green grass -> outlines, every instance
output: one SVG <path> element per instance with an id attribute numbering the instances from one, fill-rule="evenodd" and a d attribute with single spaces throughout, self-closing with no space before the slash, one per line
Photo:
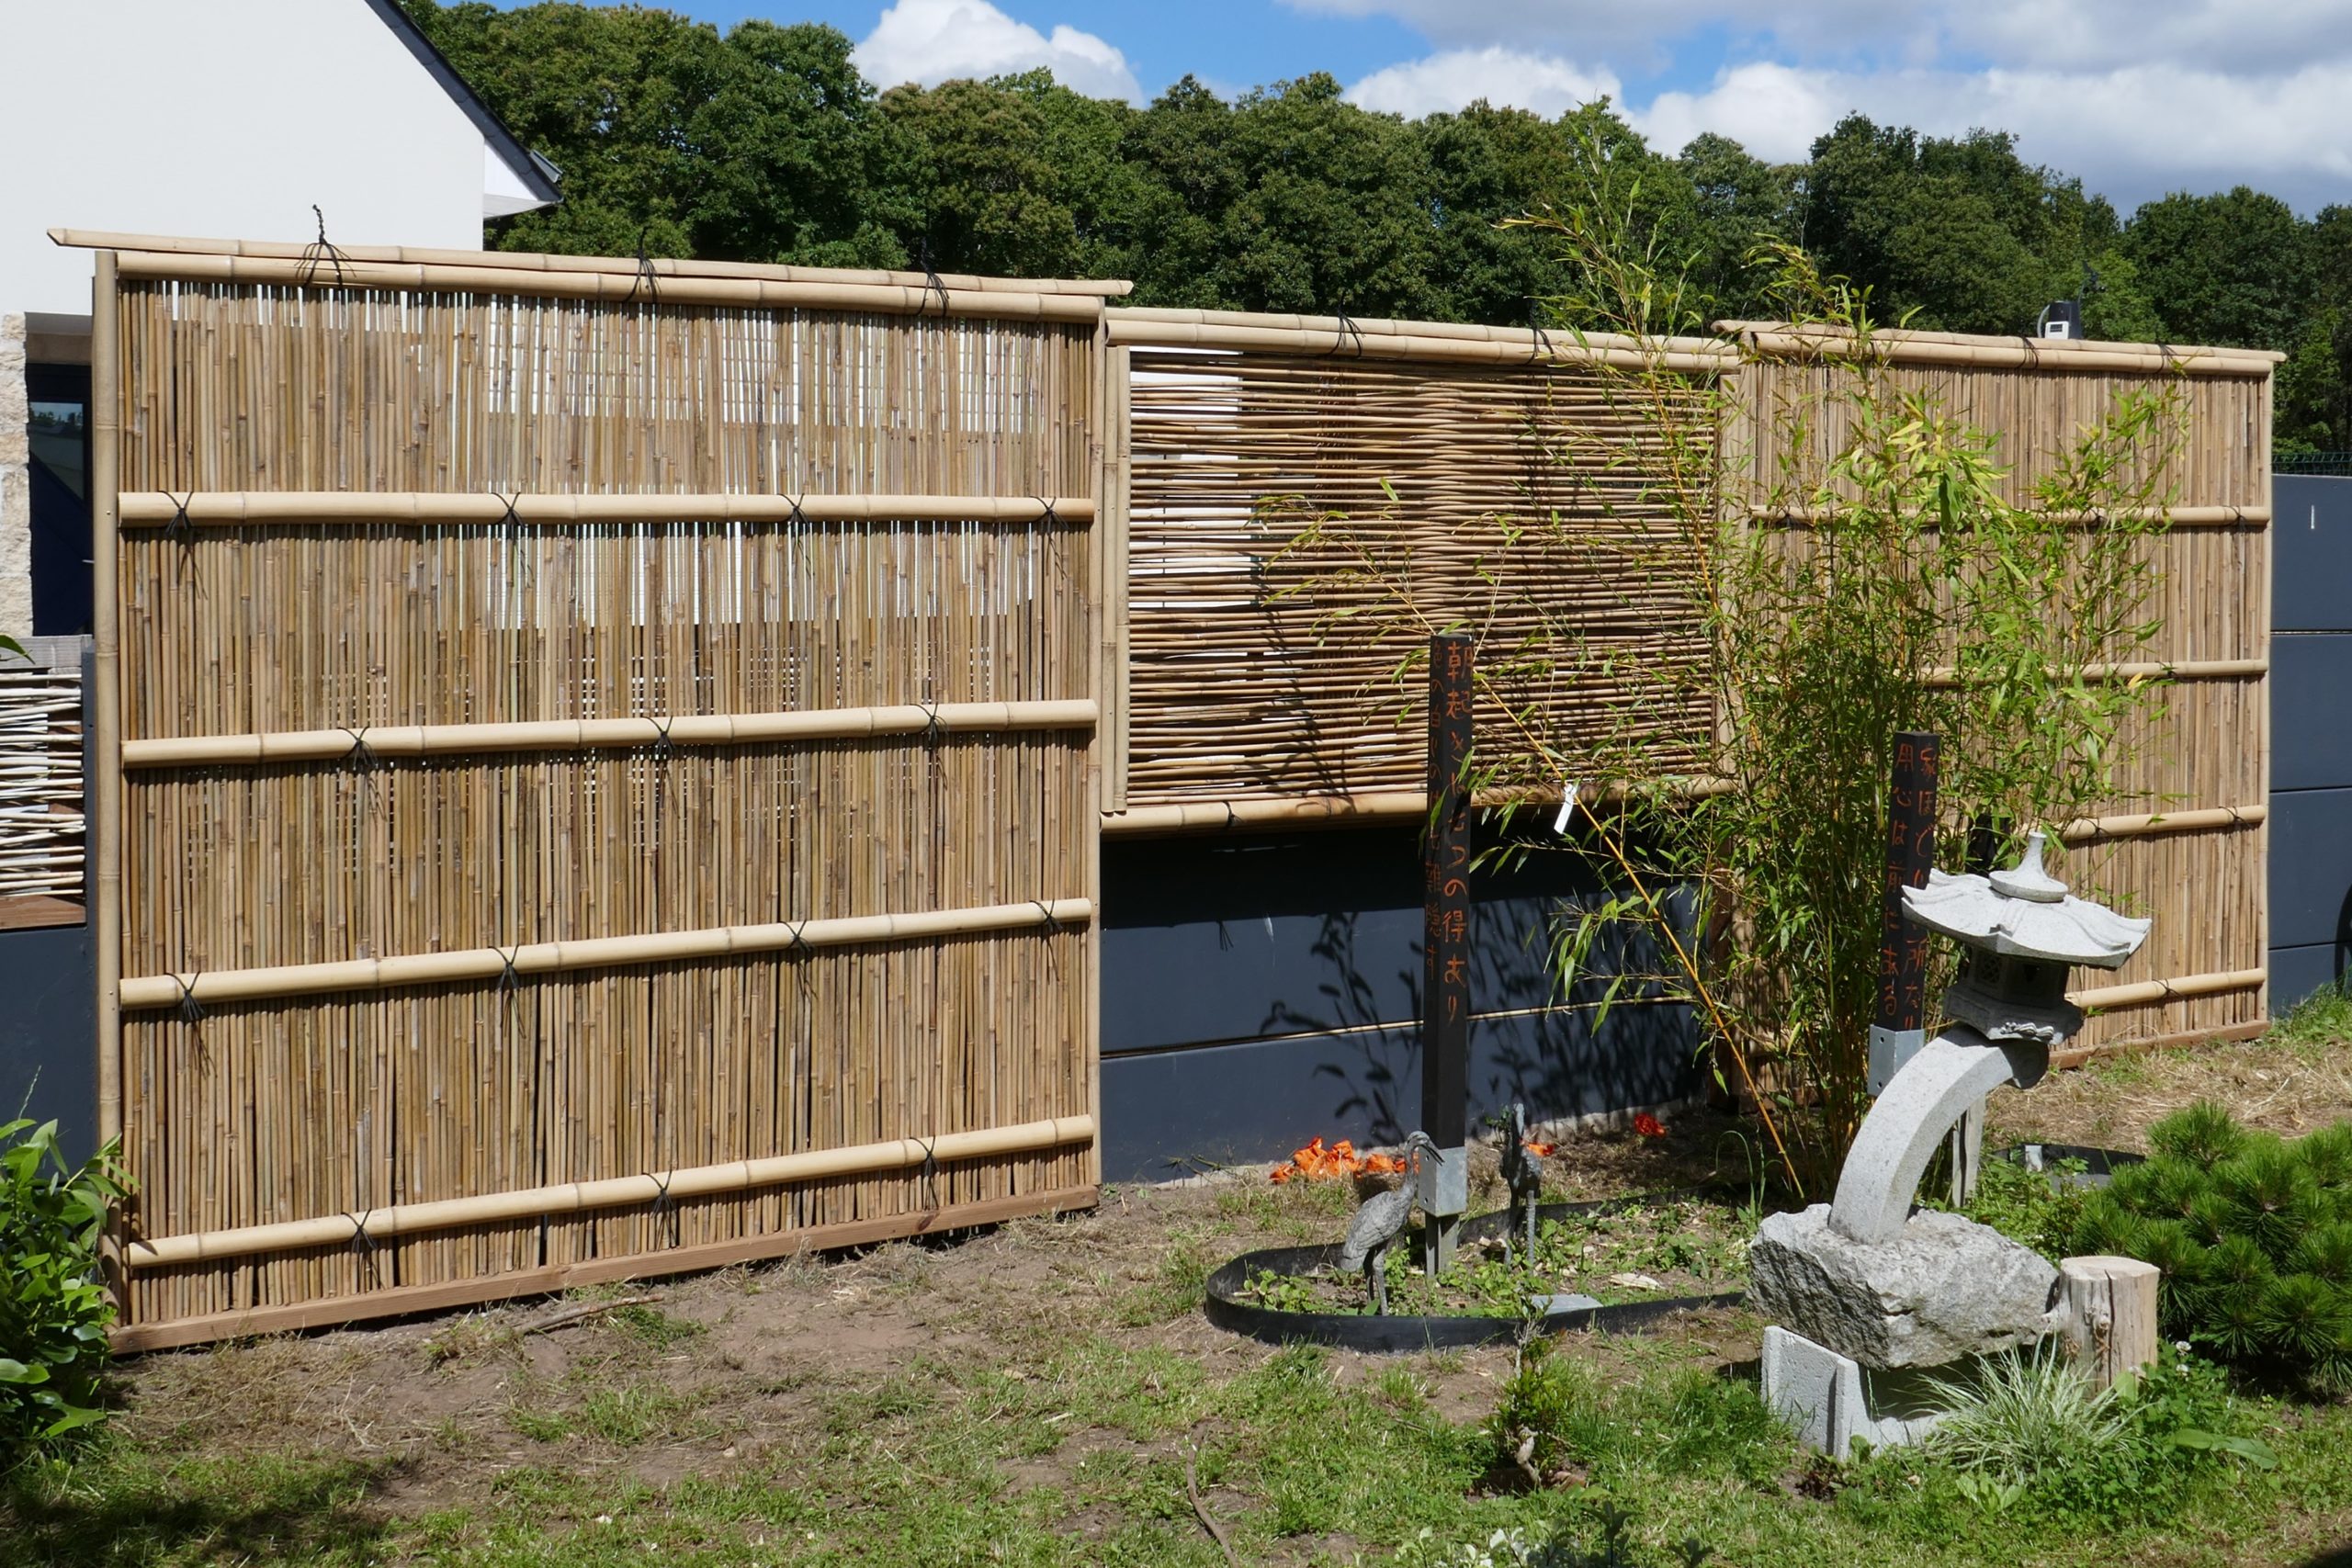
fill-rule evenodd
<path id="1" fill-rule="evenodd" d="M 1030 1366 L 985 1366 L 940 1355 L 865 1386 L 807 1389 L 824 1415 L 807 1443 L 662 1486 L 553 1451 L 501 1472 L 470 1506 L 394 1519 L 366 1506 L 372 1488 L 398 1478 L 398 1460 L 369 1467 L 283 1453 L 184 1461 L 103 1438 L 70 1464 L 27 1469 L 0 1483 L 13 1560 L 77 1568 L 164 1564 L 411 1562 L 460 1568 L 597 1568 L 620 1562 L 922 1565 L 992 1562 L 1216 1568 L 1222 1560 L 1191 1515 L 1182 1477 L 1188 1446 L 1245 1562 L 1374 1560 L 1418 1541 L 1468 1542 L 1506 1528 L 1598 1540 L 1605 1505 L 1625 1506 L 1642 1561 L 1671 1562 L 1674 1543 L 1695 1535 L 1731 1562 L 1809 1568 L 1832 1561 L 1939 1564 L 2133 1560 L 2162 1548 L 2177 1563 L 2221 1562 L 2268 1521 L 2346 1507 L 2352 1411 L 2249 1403 L 2243 1413 L 2278 1453 L 2278 1469 L 2261 1472 L 2216 1455 L 2157 1518 L 2087 1535 L 2079 1521 L 1981 1494 L 1930 1453 L 1891 1452 L 1837 1474 L 1829 1498 L 1794 1496 L 1783 1484 L 1804 1468 L 1747 1382 L 1694 1367 L 1662 1346 L 1619 1361 L 1577 1340 L 1544 1360 L 1546 1418 L 1580 1485 L 1528 1493 L 1494 1475 L 1505 1417 L 1450 1422 L 1431 1404 L 1432 1361 L 1400 1359 L 1351 1376 L 1319 1349 L 1284 1348 L 1220 1380 L 1186 1355 L 1090 1336 Z M 638 1446 L 674 1431 L 682 1411 L 642 1384 L 592 1393 L 566 1419 L 565 1438 Z M 1016 1480 L 1016 1471 L 1068 1450 L 1048 1481 Z"/>

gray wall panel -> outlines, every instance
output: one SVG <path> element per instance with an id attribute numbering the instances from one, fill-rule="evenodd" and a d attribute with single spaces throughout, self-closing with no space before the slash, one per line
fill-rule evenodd
<path id="1" fill-rule="evenodd" d="M 2271 799 L 2269 871 L 2270 942 L 2279 949 L 2334 943 L 2342 938 L 2348 908 L 2352 909 L 2352 787 L 2274 794 Z"/>
<path id="2" fill-rule="evenodd" d="M 2271 949 L 2267 957 L 2270 978 L 2269 1008 L 2272 1018 L 2281 1017 L 2302 999 L 2335 982 L 2337 977 L 2338 950 L 2335 943 Z"/>
<path id="3" fill-rule="evenodd" d="M 0 931 L 0 1122 L 16 1118 L 20 1106 L 36 1120 L 59 1120 L 65 1148 L 74 1158 L 86 1156 L 96 1144 L 95 967 L 93 948 L 87 926 Z"/>
<path id="4" fill-rule="evenodd" d="M 2272 788 L 2275 792 L 2352 786 L 2352 632 L 2280 634 L 2273 638 L 2271 659 Z"/>
<path id="5" fill-rule="evenodd" d="M 1397 1028 L 1107 1057 L 1102 1066 L 1103 1168 L 1108 1180 L 1162 1180 L 1197 1168 L 1193 1162 L 1239 1163 L 1278 1160 L 1313 1136 L 1353 1138 L 1359 1145 L 1395 1143 L 1419 1116 L 1419 1043 L 1411 1031 Z M 1479 1019 L 1473 1027 L 1471 1077 L 1474 1116 L 1488 1114 L 1518 1098 L 1539 1118 L 1609 1111 L 1687 1098 L 1702 1087 L 1692 1025 L 1680 1007 L 1651 1006 L 1619 1010 L 1598 1039 L 1577 1013 Z"/>
<path id="6" fill-rule="evenodd" d="M 2279 476 L 2274 479 L 2274 576 L 2272 615 L 2274 629 L 2295 631 L 2352 631 L 2352 478 Z M 2333 781 L 2352 784 L 2352 776 Z"/>

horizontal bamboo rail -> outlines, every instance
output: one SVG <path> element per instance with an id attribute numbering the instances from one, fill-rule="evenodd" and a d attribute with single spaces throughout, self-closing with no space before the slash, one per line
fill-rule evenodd
<path id="1" fill-rule="evenodd" d="M 652 746 L 709 746 L 857 739 L 889 735 L 1052 730 L 1091 728 L 1098 722 L 1098 705 L 1087 700 L 890 705 L 738 715 L 616 717 L 525 722 L 379 727 L 125 740 L 120 759 L 124 769 L 326 760 L 349 756 L 361 747 L 374 758 Z"/>
<path id="2" fill-rule="evenodd" d="M 2237 679 L 2263 676 L 2269 671 L 2267 657 L 2248 659 L 2132 661 L 2086 665 L 2079 672 L 2084 680 L 2095 682 L 2134 679 L 2207 680 Z M 1938 667 L 1928 671 L 1928 684 L 1938 686 L 1958 685 L 1960 674 L 1953 667 Z"/>
<path id="3" fill-rule="evenodd" d="M 616 271 L 576 271 L 494 265 L 374 262 L 322 257 L 267 257 L 124 250 L 117 253 L 121 278 L 284 287 L 514 295 L 594 300 L 611 304 L 687 305 L 763 310 L 803 310 L 1057 321 L 1093 326 L 1102 316 L 1102 300 L 1095 295 L 930 288 L 923 284 L 878 284 L 686 276 L 650 283 L 633 262 Z"/>
<path id="4" fill-rule="evenodd" d="M 398 1285 L 351 1294 L 238 1308 L 154 1323 L 118 1324 L 107 1332 L 110 1349 L 120 1355 L 426 1313 L 620 1280 L 673 1275 L 852 1247 L 917 1235 L 935 1236 L 1018 1218 L 1094 1208 L 1100 1189 L 1087 1184 L 957 1203 L 919 1213 L 808 1224 L 720 1241 L 608 1255 L 446 1280 Z"/>
<path id="5" fill-rule="evenodd" d="M 1428 815 L 1428 795 L 1419 790 L 1187 802 L 1146 806 L 1102 817 L 1102 831 L 1114 835 L 1161 834 L 1269 825 L 1290 825 L 1419 818 Z M 1510 807 L 1557 807 L 1559 793 L 1541 790 L 1479 796 L 1476 804 L 1482 810 Z M 1735 786 L 1726 780 L 1668 780 L 1664 786 L 1675 795 L 1693 798 L 1727 793 Z M 1578 800 L 1590 803 L 1619 797 L 1623 790 L 1580 789 Z"/>
<path id="6" fill-rule="evenodd" d="M 2130 520 L 2165 523 L 2169 527 L 2222 527 L 2243 525 L 2267 525 L 2272 520 L 2272 509 L 2268 504 L 2179 506 L 2144 511 L 2121 511 L 2111 513 L 2080 512 L 2059 513 L 2028 508 L 2043 520 L 2070 525 L 2088 525 L 2100 522 Z M 1814 526 L 1821 521 L 1825 513 L 1807 508 L 1779 508 L 1751 507 L 1748 513 L 1757 523 L 1799 528 Z"/>
<path id="7" fill-rule="evenodd" d="M 124 526 L 143 525 L 338 523 L 479 525 L 508 522 L 561 524 L 678 522 L 979 522 L 1035 523 L 1050 517 L 1065 523 L 1091 524 L 1096 503 L 1088 497 L 967 497 L 933 495 L 632 494 L 457 494 L 428 492 L 276 491 L 201 492 L 179 498 L 160 491 L 123 493 L 119 515 Z"/>
<path id="8" fill-rule="evenodd" d="M 387 1239 L 393 1235 L 741 1192 L 788 1183 L 878 1174 L 957 1161 L 1021 1154 L 1091 1142 L 1096 1133 L 1092 1116 L 1081 1114 L 922 1139 L 905 1138 L 830 1150 L 815 1150 L 687 1168 L 392 1206 L 356 1215 L 344 1214 L 133 1241 L 125 1251 L 125 1261 L 136 1269 L 257 1254 Z"/>
<path id="9" fill-rule="evenodd" d="M 2064 824 L 2058 832 L 2062 841 L 2071 844 L 2105 840 L 2170 833 L 2197 832 L 2260 825 L 2267 819 L 2267 807 L 2258 805 L 2078 818 Z"/>
<path id="10" fill-rule="evenodd" d="M 1434 361 L 1505 366 L 1597 365 L 1716 374 L 1736 368 L 1737 355 L 1702 340 L 1674 340 L 1645 347 L 1629 339 L 1592 337 L 1581 344 L 1566 333 L 1538 335 L 1525 329 L 1477 328 L 1458 335 L 1428 332 L 1429 323 L 1341 321 L 1335 318 L 1261 318 L 1262 324 L 1243 324 L 1224 312 L 1113 310 L 1104 312 L 1113 346 L 1146 348 L 1209 348 L 1349 359 Z M 1160 319 L 1199 314 L 1204 320 Z"/>
<path id="11" fill-rule="evenodd" d="M 2255 989 L 2266 983 L 2267 976 L 2265 967 L 2204 974 L 2109 987 L 2070 993 L 2068 999 L 2081 1008 L 2111 1009 Z"/>
<path id="12" fill-rule="evenodd" d="M 2267 378 L 2285 356 L 2273 351 L 1923 333 L 1887 329 L 1871 333 L 1871 357 L 1886 363 L 2044 370 L 2178 372 L 2193 375 Z M 1769 357 L 1851 355 L 1854 346 L 1849 333 L 1827 327 L 1792 327 L 1789 323 L 1727 321 L 1714 323 L 1715 331 L 1738 336 L 1752 351 Z"/>
<path id="13" fill-rule="evenodd" d="M 861 916 L 522 944 L 429 953 L 201 973 L 137 976 L 119 982 L 119 1005 L 126 1009 L 161 1008 L 188 1000 L 203 1005 L 324 993 L 495 978 L 628 964 L 672 963 L 732 954 L 897 942 L 1088 924 L 1093 914 L 1091 899 L 1070 898 L 925 912 Z"/>
<path id="14" fill-rule="evenodd" d="M 562 272 L 636 273 L 645 267 L 662 278 L 707 277 L 931 288 L 933 275 L 902 270 L 829 268 L 678 258 L 630 258 L 393 246 L 336 246 L 345 261 Z M 305 260 L 318 254 L 315 246 L 290 243 L 148 235 L 53 227 L 46 231 L 52 243 L 62 247 L 197 255 Z M 950 290 L 1121 297 L 1133 291 L 1132 282 L 1109 280 L 1017 279 L 942 273 L 935 279 Z"/>

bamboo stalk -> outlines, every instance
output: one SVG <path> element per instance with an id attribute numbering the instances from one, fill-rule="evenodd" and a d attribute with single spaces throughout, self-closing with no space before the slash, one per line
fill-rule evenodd
<path id="1" fill-rule="evenodd" d="M 1548 346 L 1522 329 L 1492 329 L 1496 337 L 1477 338 L 1343 329 L 1336 320 L 1327 326 L 1243 325 L 1211 320 L 1196 323 L 1128 320 L 1131 311 L 1106 311 L 1113 344 L 1145 348 L 1193 347 L 1322 356 L 1341 360 L 1415 360 L 1537 367 L 1600 364 L 1713 374 L 1735 367 L 1737 356 L 1721 348 L 1613 346 L 1597 342 L 1582 346 L 1566 333 L 1552 335 Z M 1198 374 L 1214 370 L 1213 363 L 1186 367 Z"/>
<path id="2" fill-rule="evenodd" d="M 2113 513 L 2052 512 L 2037 508 L 2026 508 L 2041 520 L 2065 524 L 2087 524 L 2113 521 L 2162 522 L 2174 528 L 2267 525 L 2273 521 L 2267 502 L 2243 506 L 2215 505 L 2179 506 L 2141 510 L 2120 510 Z M 1759 523 L 1785 525 L 1794 528 L 1810 527 L 1821 522 L 1826 514 L 1810 509 L 1751 507 L 1748 513 Z"/>
<path id="3" fill-rule="evenodd" d="M 125 769 L 328 760 L 350 756 L 361 747 L 377 758 L 656 746 L 719 746 L 941 733 L 1047 731 L 1094 728 L 1099 711 L 1091 700 L 892 705 L 738 715 L 692 715 L 453 725 L 377 727 L 129 740 L 121 748 Z"/>
<path id="4" fill-rule="evenodd" d="M 121 674 L 119 638 L 119 491 L 122 399 L 118 258 L 107 248 L 96 254 L 93 289 L 91 438 L 89 485 L 93 522 L 92 739 L 90 750 L 91 930 L 96 976 L 96 1120 L 99 1143 L 109 1144 L 124 1134 L 119 986 L 124 943 L 121 874 Z"/>
<path id="5" fill-rule="evenodd" d="M 2268 817 L 2267 805 L 2259 805 L 2077 818 L 2060 829 L 2060 839 L 2069 845 L 2098 840 L 2159 834 L 2198 832 L 2264 824 Z"/>
<path id="6" fill-rule="evenodd" d="M 828 268 L 685 258 L 631 258 L 391 246 L 337 246 L 345 260 L 395 264 L 635 275 L 648 266 L 660 277 L 704 277 L 918 288 L 930 288 L 933 275 L 903 270 Z M 52 227 L 46 231 L 52 243 L 62 247 L 131 251 L 165 254 L 306 260 L 315 253 L 315 246 L 290 243 L 134 234 Z M 936 279 L 952 290 L 1117 297 L 1132 293 L 1132 282 L 1102 280 L 1017 279 L 959 274 L 939 274 Z"/>
<path id="7" fill-rule="evenodd" d="M 1885 330 L 1871 333 L 1870 357 L 1891 364 L 1975 367 L 2047 371 L 2112 371 L 2177 372 L 2196 376 L 2267 378 L 2285 355 L 2269 351 L 2124 344 L 2033 338 L 2007 339 Z M 1717 322 L 1717 330 L 1737 335 L 1753 352 L 1767 357 L 1844 357 L 1855 352 L 1850 335 L 1827 328 L 1792 328 L 1783 323 Z"/>
<path id="8" fill-rule="evenodd" d="M 363 1235 L 372 1242 L 412 1233 L 741 1192 L 749 1189 L 871 1174 L 1036 1151 L 1093 1141 L 1096 1127 L 1091 1115 L 1074 1115 L 984 1130 L 938 1134 L 930 1139 L 906 1138 L 644 1174 L 386 1207 L 357 1215 L 343 1214 L 133 1241 L 126 1250 L 126 1262 L 134 1269 L 350 1243 Z"/>
<path id="9" fill-rule="evenodd" d="M 1185 801 L 1137 807 L 1102 818 L 1102 831 L 1115 836 L 1139 836 L 1259 826 L 1426 818 L 1430 804 L 1425 791 L 1399 790 L 1343 795 L 1303 794 L 1284 796 L 1209 801 Z M 1557 807 L 1560 797 L 1556 792 L 1482 792 L 1475 804 L 1484 810 L 1511 806 Z M 1673 779 L 1660 782 L 1669 794 L 1693 798 L 1724 793 L 1734 786 L 1724 780 Z M 1624 792 L 1617 789 L 1596 790 L 1589 786 L 1578 791 L 1578 800 L 1594 804 L 1617 797 Z"/>
<path id="10" fill-rule="evenodd" d="M 2148 660 L 2085 665 L 2078 672 L 2084 680 L 2098 682 L 2134 679 L 2221 680 L 2264 676 L 2268 672 L 2267 658 L 2214 660 Z M 1928 685 L 1950 686 L 1960 684 L 1960 673 L 1951 667 L 1936 667 L 1926 673 Z"/>
<path id="11" fill-rule="evenodd" d="M 870 522 L 1042 522 L 1050 517 L 1073 524 L 1091 524 L 1097 508 L 1091 497 L 978 497 L 870 494 L 560 494 L 476 495 L 427 492 L 286 491 L 198 492 L 182 499 L 159 491 L 123 494 L 119 515 L 124 525 L 168 525 L 182 519 L 196 525 L 285 524 L 394 524 L 496 525 L 510 519 L 526 524 Z"/>
<path id="12" fill-rule="evenodd" d="M 510 968 L 517 976 L 616 965 L 678 963 L 743 953 L 910 942 L 929 938 L 1062 927 L 1088 921 L 1093 909 L 1088 899 L 1069 898 L 923 912 L 858 916 L 541 942 L 388 957 L 128 978 L 119 987 L 123 1008 L 162 1008 L 190 1000 L 203 1006 L 294 996 L 503 978 Z"/>
<path id="13" fill-rule="evenodd" d="M 2202 974 L 2071 992 L 2068 999 L 2081 1008 L 2114 1009 L 2260 988 L 2267 982 L 2267 968 L 2252 968 L 2235 971 Z"/>
<path id="14" fill-rule="evenodd" d="M 626 270 L 589 272 L 516 266 L 401 263 L 125 251 L 119 253 L 119 275 L 125 278 L 339 289 L 429 291 L 532 296 L 554 299 L 766 310 L 812 310 L 1093 324 L 1102 314 L 1102 301 L 1095 295 L 927 288 L 922 284 L 891 285 L 695 276 L 674 276 L 650 290 L 633 263 Z"/>

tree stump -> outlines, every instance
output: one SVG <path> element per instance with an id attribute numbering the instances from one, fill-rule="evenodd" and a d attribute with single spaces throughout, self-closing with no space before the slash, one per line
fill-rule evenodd
<path id="1" fill-rule="evenodd" d="M 2094 1256 L 2065 1258 L 2059 1266 L 2064 1337 L 2071 1356 L 2098 1389 L 2108 1387 L 2125 1372 L 2134 1372 L 2155 1360 L 2159 1343 L 2157 1321 L 2159 1269 L 2150 1263 L 2120 1257 Z"/>

